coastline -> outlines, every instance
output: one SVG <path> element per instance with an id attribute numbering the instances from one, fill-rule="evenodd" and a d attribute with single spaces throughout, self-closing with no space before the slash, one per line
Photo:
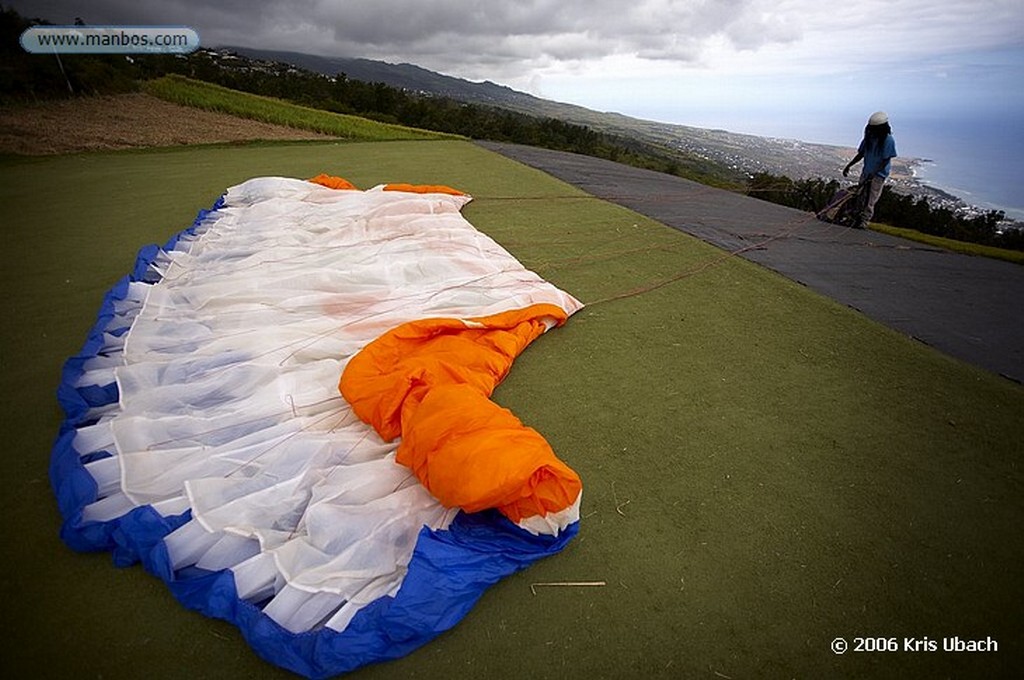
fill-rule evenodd
<path id="1" fill-rule="evenodd" d="M 968 202 L 950 190 L 936 184 L 931 183 L 921 175 L 921 168 L 935 162 L 931 159 L 925 158 L 910 158 L 907 163 L 910 173 L 909 183 L 912 193 L 924 195 L 929 198 L 936 198 L 968 206 Z"/>
<path id="2" fill-rule="evenodd" d="M 1002 212 L 1005 216 L 1002 222 L 1018 228 L 1024 228 L 1024 209 L 1005 206 L 992 203 L 981 204 L 973 202 L 968 198 L 963 197 L 956 188 L 942 186 L 925 178 L 918 178 L 918 184 L 927 191 L 937 193 L 944 197 L 948 197 L 959 206 L 972 213 L 986 213 L 992 211 Z"/>
<path id="3" fill-rule="evenodd" d="M 999 223 L 1008 227 L 1024 228 L 1024 209 L 1001 206 L 991 203 L 977 203 L 966 197 L 956 188 L 946 186 L 927 177 L 927 167 L 937 162 L 928 158 L 914 158 L 909 160 L 910 179 L 904 186 L 897 185 L 905 192 L 915 196 L 923 196 L 935 205 L 947 208 L 958 214 L 965 214 L 969 216 L 982 215 L 994 211 L 1002 212 L 1006 217 Z"/>

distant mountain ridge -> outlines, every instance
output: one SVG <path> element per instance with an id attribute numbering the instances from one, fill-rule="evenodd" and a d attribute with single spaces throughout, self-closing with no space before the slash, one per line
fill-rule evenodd
<path id="1" fill-rule="evenodd" d="M 395 64 L 362 58 L 340 57 L 328 57 L 295 52 L 262 50 L 232 46 L 221 48 L 252 58 L 287 63 L 306 70 L 332 76 L 343 73 L 349 78 L 366 82 L 381 82 L 390 86 L 425 94 L 448 97 L 459 101 L 497 106 L 536 115 L 538 111 L 552 105 L 559 109 L 563 108 L 587 110 L 581 107 L 553 102 L 488 81 L 474 82 L 442 74 L 408 63 Z"/>
<path id="2" fill-rule="evenodd" d="M 581 106 L 548 100 L 488 81 L 476 82 L 442 74 L 408 63 L 395 64 L 362 58 L 321 56 L 296 52 L 263 50 L 233 46 L 218 48 L 249 58 L 289 64 L 295 67 L 329 76 L 344 74 L 350 79 L 368 82 L 380 82 L 390 86 L 429 96 L 440 96 L 468 103 L 498 107 L 534 116 L 548 117 L 588 127 L 598 131 L 681 150 L 750 175 L 757 172 L 767 172 L 802 179 L 816 177 L 842 179 L 841 169 L 855 152 L 845 147 L 766 137 L 638 119 L 620 113 L 595 111 Z M 892 182 L 908 193 L 918 193 L 925 189 L 914 179 L 913 168 L 918 160 L 901 158 L 895 161 Z"/>

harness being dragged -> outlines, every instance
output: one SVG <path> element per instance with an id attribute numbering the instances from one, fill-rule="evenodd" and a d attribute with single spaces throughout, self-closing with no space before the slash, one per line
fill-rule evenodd
<path id="1" fill-rule="evenodd" d="M 848 187 L 839 189 L 822 209 L 816 213 L 817 218 L 830 223 L 848 226 L 854 226 L 858 223 L 859 214 L 863 206 L 863 201 L 866 196 L 866 186 L 863 182 Z"/>

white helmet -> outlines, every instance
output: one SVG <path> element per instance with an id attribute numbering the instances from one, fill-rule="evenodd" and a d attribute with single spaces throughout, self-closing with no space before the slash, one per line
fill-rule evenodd
<path id="1" fill-rule="evenodd" d="M 877 111 L 871 115 L 867 124 L 873 126 L 888 123 L 889 119 L 887 114 L 883 111 Z"/>

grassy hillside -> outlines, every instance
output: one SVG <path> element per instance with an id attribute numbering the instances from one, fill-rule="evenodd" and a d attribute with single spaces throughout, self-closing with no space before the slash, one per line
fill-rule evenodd
<path id="1" fill-rule="evenodd" d="M 137 568 L 114 569 L 109 555 L 75 555 L 58 540 L 59 520 L 45 472 L 60 418 L 54 395 L 62 360 L 79 349 L 105 290 L 132 267 L 137 248 L 183 229 L 227 187 L 253 176 L 339 174 L 364 187 L 387 181 L 449 184 L 474 194 L 465 216 L 536 271 L 591 305 L 526 350 L 495 397 L 543 434 L 584 481 L 581 533 L 566 551 L 496 585 L 458 627 L 405 659 L 356 672 L 350 678 L 485 678 L 1011 677 L 1024 661 L 1020 612 L 1024 481 L 1019 458 L 1024 389 L 933 351 L 743 259 L 725 259 L 708 245 L 466 142 L 416 142 L 217 147 L 0 160 L 0 204 L 7 231 L 0 279 L 6 307 L 0 386 L 9 399 L 1 427 L 8 453 L 2 497 L 7 562 L 0 592 L 13 615 L 3 618 L 7 677 L 292 678 L 256 658 L 233 628 L 180 608 L 157 580 Z M 941 641 L 938 653 L 832 653 L 830 643 L 839 637 L 925 637 Z M 941 636 L 996 638 L 998 654 L 945 654 Z M 696 273 L 652 292 L 611 302 L 596 302 L 684 271 Z M 602 588 L 529 588 L 532 582 L 600 581 Z"/>
<path id="2" fill-rule="evenodd" d="M 301 106 L 280 100 L 242 92 L 176 75 L 169 75 L 143 83 L 143 91 L 171 102 L 234 115 L 255 120 L 292 127 L 359 141 L 378 141 L 455 138 L 459 136 L 373 121 L 356 116 L 335 113 Z"/>

